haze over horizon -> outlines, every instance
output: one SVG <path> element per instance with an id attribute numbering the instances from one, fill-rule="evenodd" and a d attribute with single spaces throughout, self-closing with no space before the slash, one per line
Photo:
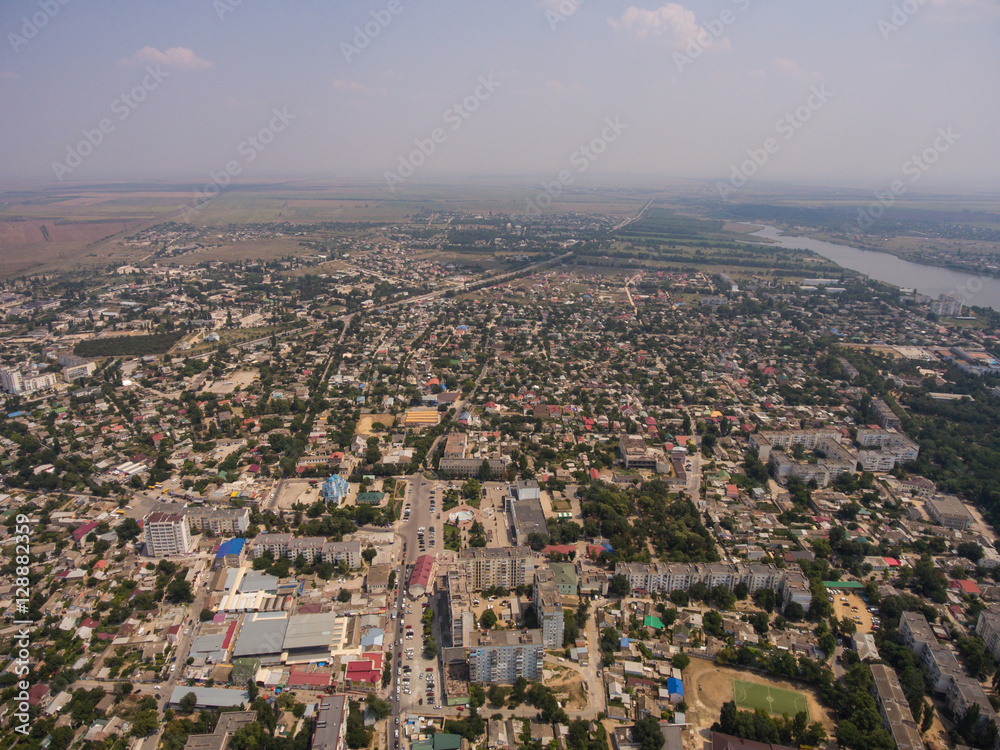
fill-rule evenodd
<path id="1" fill-rule="evenodd" d="M 405 180 L 571 174 L 576 185 L 605 180 L 730 180 L 733 167 L 755 159 L 752 180 L 879 187 L 900 179 L 923 190 L 969 185 L 996 189 L 1000 159 L 1000 103 L 994 95 L 1000 51 L 1000 5 L 992 0 L 853 0 L 820 4 L 731 0 L 638 3 L 634 0 L 527 0 L 520 2 L 382 0 L 344 4 L 218 0 L 132 3 L 12 0 L 0 10 L 0 122 L 8 140 L 0 156 L 0 178 L 71 182 L 106 179 L 207 179 L 228 170 L 232 180 L 265 180 L 280 176 L 327 178 L 350 175 L 386 182 L 386 172 Z M 934 162 L 914 167 L 913 158 L 931 150 Z"/>

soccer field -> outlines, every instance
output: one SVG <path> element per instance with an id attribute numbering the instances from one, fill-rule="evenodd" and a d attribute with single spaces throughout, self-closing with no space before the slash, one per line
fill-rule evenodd
<path id="1" fill-rule="evenodd" d="M 806 697 L 798 693 L 757 683 L 738 680 L 733 680 L 733 692 L 734 700 L 739 708 L 754 710 L 759 708 L 770 714 L 793 716 L 802 710 L 809 717 L 808 707 Z"/>

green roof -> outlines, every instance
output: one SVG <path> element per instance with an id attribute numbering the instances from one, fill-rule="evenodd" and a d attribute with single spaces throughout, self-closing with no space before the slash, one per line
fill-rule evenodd
<path id="1" fill-rule="evenodd" d="M 549 563 L 549 567 L 553 574 L 554 579 L 557 586 L 568 586 L 577 587 L 579 580 L 574 563 Z"/>
<path id="2" fill-rule="evenodd" d="M 411 750 L 460 750 L 462 737 L 460 735 L 438 732 L 422 740 L 414 740 L 411 744 Z"/>
<path id="3" fill-rule="evenodd" d="M 823 584 L 826 588 L 837 589 L 860 589 L 864 588 L 864 584 L 857 581 L 824 581 Z"/>
<path id="4" fill-rule="evenodd" d="M 357 504 L 377 505 L 381 504 L 382 500 L 386 494 L 378 491 L 361 492 L 357 496 Z"/>
<path id="5" fill-rule="evenodd" d="M 652 627 L 658 630 L 663 629 L 665 626 L 661 619 L 655 616 L 645 616 L 643 624 L 646 627 Z"/>
<path id="6" fill-rule="evenodd" d="M 434 750 L 458 750 L 461 746 L 462 737 L 460 735 L 447 733 L 436 733 L 433 737 L 433 746 Z"/>

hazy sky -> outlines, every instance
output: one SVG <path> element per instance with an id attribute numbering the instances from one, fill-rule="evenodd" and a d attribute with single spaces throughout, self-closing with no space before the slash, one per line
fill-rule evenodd
<path id="1" fill-rule="evenodd" d="M 561 170 L 593 179 L 631 175 L 658 178 L 727 178 L 752 150 L 759 158 L 758 179 L 830 184 L 846 181 L 876 188 L 904 175 L 912 156 L 936 147 L 935 163 L 921 173 L 921 188 L 970 183 L 1000 186 L 1000 4 L 993 0 L 515 0 L 4 0 L 0 5 L 0 179 L 202 178 L 231 166 L 240 178 L 382 176 L 413 165 L 418 175 L 558 175 Z M 418 138 L 432 155 L 409 157 Z M 80 145 L 86 130 L 97 146 Z M 593 152 L 577 150 L 597 139 Z"/>

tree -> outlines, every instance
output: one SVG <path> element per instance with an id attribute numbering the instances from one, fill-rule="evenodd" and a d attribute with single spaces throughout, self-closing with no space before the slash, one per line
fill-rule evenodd
<path id="1" fill-rule="evenodd" d="M 474 683 L 470 685 L 470 708 L 474 710 L 479 708 L 486 703 L 486 694 L 485 689 L 480 685 Z"/>
<path id="2" fill-rule="evenodd" d="M 762 588 L 757 591 L 753 596 L 755 603 L 769 614 L 773 612 L 777 604 L 777 597 L 775 593 L 772 589 Z"/>
<path id="3" fill-rule="evenodd" d="M 378 553 L 376 549 L 369 547 L 362 551 L 362 557 L 365 562 L 370 565 L 377 555 Z"/>
<path id="4" fill-rule="evenodd" d="M 631 589 L 628 578 L 620 574 L 616 574 L 610 579 L 608 586 L 608 592 L 610 596 L 619 597 L 625 597 L 630 593 Z"/>
<path id="5" fill-rule="evenodd" d="M 934 708 L 932 704 L 928 702 L 924 702 L 923 717 L 920 728 L 922 733 L 929 731 L 933 724 L 934 718 Z"/>
<path id="6" fill-rule="evenodd" d="M 959 556 L 967 559 L 974 563 L 978 563 L 982 558 L 984 554 L 983 548 L 978 544 L 974 542 L 961 542 L 957 547 L 957 552 Z"/>
<path id="7" fill-rule="evenodd" d="M 197 695 L 193 692 L 189 692 L 180 699 L 178 706 L 183 712 L 188 713 L 192 712 L 195 708 L 197 703 Z"/>
<path id="8" fill-rule="evenodd" d="M 371 740 L 371 732 L 366 730 L 362 713 L 359 706 L 358 702 L 351 700 L 349 703 L 349 710 L 346 727 L 346 745 L 353 750 L 359 750 L 369 745 Z"/>
<path id="9" fill-rule="evenodd" d="M 548 537 L 544 534 L 537 532 L 533 532 L 528 535 L 527 541 L 528 545 L 533 551 L 538 552 L 544 548 L 548 542 Z"/>
<path id="10" fill-rule="evenodd" d="M 790 601 L 784 608 L 783 614 L 786 619 L 796 621 L 804 619 L 806 614 L 804 608 L 798 602 Z"/>
<path id="11" fill-rule="evenodd" d="M 166 592 L 168 600 L 174 603 L 188 603 L 194 601 L 194 596 L 190 582 L 183 578 L 175 578 L 167 585 Z"/>
<path id="12" fill-rule="evenodd" d="M 679 653 L 672 657 L 671 663 L 674 668 L 681 670 L 685 669 L 690 663 L 690 658 L 687 654 Z"/>
<path id="13" fill-rule="evenodd" d="M 433 659 L 438 655 L 439 648 L 432 636 L 427 636 L 424 641 L 423 655 L 425 659 Z"/>
<path id="14" fill-rule="evenodd" d="M 387 718 L 391 713 L 392 709 L 391 704 L 388 700 L 380 698 L 374 693 L 369 693 L 365 699 L 368 710 L 377 721 Z"/>
<path id="15" fill-rule="evenodd" d="M 126 518 L 115 528 L 115 532 L 121 544 L 138 538 L 142 532 L 136 520 L 131 518 Z"/>
<path id="16" fill-rule="evenodd" d="M 975 636 L 959 638 L 956 645 L 963 658 L 966 667 L 971 674 L 978 679 L 983 679 L 993 673 L 996 668 L 992 657 L 986 649 L 985 643 L 979 638 Z"/>
<path id="17" fill-rule="evenodd" d="M 147 736 L 155 730 L 158 724 L 157 713 L 155 709 L 143 709 L 138 712 L 134 718 L 131 732 L 132 736 L 140 738 Z"/>
<path id="18" fill-rule="evenodd" d="M 342 588 L 338 594 L 338 601 L 345 603 L 350 602 L 352 595 L 350 590 Z"/>
<path id="19" fill-rule="evenodd" d="M 648 716 L 635 723 L 633 730 L 633 738 L 637 743 L 641 750 L 661 750 L 664 740 L 658 719 L 652 716 Z"/>
<path id="20" fill-rule="evenodd" d="M 498 619 L 493 610 L 487 608 L 480 617 L 480 624 L 484 630 L 489 630 L 496 624 Z"/>
<path id="21" fill-rule="evenodd" d="M 66 750 L 69 746 L 73 739 L 75 734 L 74 730 L 69 726 L 60 726 L 52 729 L 51 737 L 48 750 Z"/>
<path id="22" fill-rule="evenodd" d="M 508 688 L 505 687 L 498 684 L 492 684 L 488 690 L 487 693 L 490 705 L 494 707 L 501 707 L 504 703 L 507 697 L 508 692 Z"/>
<path id="23" fill-rule="evenodd" d="M 722 616 L 717 610 L 710 610 L 703 616 L 703 629 L 706 634 L 722 638 L 726 635 L 722 625 Z"/>

